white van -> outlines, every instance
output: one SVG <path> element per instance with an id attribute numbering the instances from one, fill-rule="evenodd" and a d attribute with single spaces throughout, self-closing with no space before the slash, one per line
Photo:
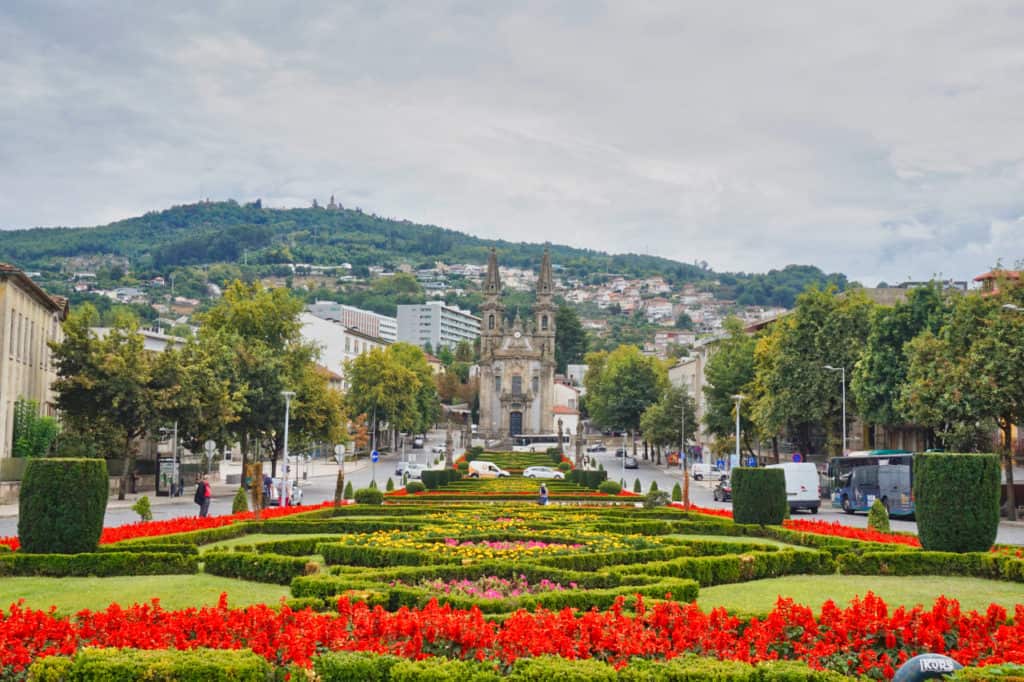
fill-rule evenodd
<path id="1" fill-rule="evenodd" d="M 508 477 L 511 476 L 509 472 L 502 469 L 492 462 L 481 460 L 474 460 L 469 463 L 467 473 L 468 478 L 478 478 L 482 479 Z"/>
<path id="2" fill-rule="evenodd" d="M 786 490 L 790 511 L 806 509 L 816 514 L 819 510 L 820 501 L 819 477 L 815 464 L 807 462 L 788 462 L 765 467 L 782 469 L 785 474 Z"/>
<path id="3" fill-rule="evenodd" d="M 718 481 L 722 475 L 727 475 L 726 471 L 719 469 L 714 463 L 693 463 L 690 467 L 690 471 L 693 479 L 699 481 L 703 480 L 706 478 L 713 481 Z"/>

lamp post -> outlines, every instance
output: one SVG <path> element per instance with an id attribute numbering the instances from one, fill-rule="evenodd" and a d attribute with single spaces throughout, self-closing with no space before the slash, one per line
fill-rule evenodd
<path id="1" fill-rule="evenodd" d="M 837 371 L 841 372 L 842 400 L 842 450 L 841 455 L 845 456 L 847 451 L 846 397 L 845 382 L 845 366 L 836 367 L 826 364 L 823 368 L 829 371 Z"/>
<path id="2" fill-rule="evenodd" d="M 687 392 L 685 383 L 682 384 L 681 391 L 682 398 L 681 403 L 681 440 L 680 455 L 682 468 L 684 477 L 683 486 L 683 503 L 686 508 L 690 507 L 689 490 L 689 482 L 687 460 L 685 449 L 685 442 L 686 438 L 685 429 L 686 422 L 685 417 Z"/>
<path id="3" fill-rule="evenodd" d="M 295 396 L 295 391 L 282 391 L 281 394 L 286 399 L 286 412 L 285 417 L 284 440 L 283 456 L 286 469 L 285 474 L 282 478 L 285 483 L 282 484 L 282 501 L 286 487 L 287 476 L 288 456 L 289 423 L 290 415 L 290 399 Z"/>
<path id="4" fill-rule="evenodd" d="M 730 397 L 736 402 L 736 416 L 735 437 L 736 443 L 735 452 L 737 463 L 740 463 L 740 411 L 741 403 L 744 398 L 744 396 L 740 394 L 736 394 Z"/>

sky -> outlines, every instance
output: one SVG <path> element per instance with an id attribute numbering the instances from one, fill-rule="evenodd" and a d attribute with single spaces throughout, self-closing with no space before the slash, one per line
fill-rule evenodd
<path id="1" fill-rule="evenodd" d="M 347 207 L 496 238 L 554 243 L 707 262 L 716 270 L 762 272 L 794 263 L 816 265 L 867 284 L 939 277 L 969 279 L 998 263 L 1013 267 L 1024 256 L 1024 3 L 976 1 L 750 2 L 625 1 L 621 2 L 339 1 L 268 2 L 252 0 L 153 3 L 5 0 L 0 5 L 0 228 L 99 224 L 202 199 L 263 200 L 265 206 L 297 207 L 334 196 Z"/>

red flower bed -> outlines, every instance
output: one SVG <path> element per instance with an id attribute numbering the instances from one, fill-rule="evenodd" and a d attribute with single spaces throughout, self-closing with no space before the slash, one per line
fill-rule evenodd
<path id="1" fill-rule="evenodd" d="M 811 520 L 786 519 L 783 524 L 785 528 L 799 532 L 805 532 L 879 543 L 896 544 L 902 544 L 913 547 L 920 547 L 920 540 L 915 536 L 911 536 L 880 532 L 870 529 L 857 528 L 843 525 L 837 522 L 830 522 Z"/>
<path id="2" fill-rule="evenodd" d="M 633 657 L 668 659 L 690 652 L 723 659 L 757 662 L 780 659 L 805 660 L 812 668 L 891 678 L 896 667 L 913 655 L 929 651 L 945 653 L 966 665 L 1024 661 L 1024 605 L 1017 606 L 1014 620 L 995 604 L 983 614 L 961 612 L 958 603 L 940 596 L 932 608 L 897 609 L 891 613 L 883 601 L 870 593 L 843 609 L 827 601 L 818 615 L 782 597 L 767 618 L 746 620 L 729 615 L 722 608 L 705 613 L 695 605 L 666 601 L 649 608 L 637 597 L 634 616 L 623 613 L 624 599 L 607 611 L 519 611 L 500 623 L 487 621 L 478 609 L 460 610 L 432 602 L 421 609 L 402 609 L 393 613 L 342 598 L 334 615 L 261 605 L 230 610 L 223 595 L 218 606 L 165 612 L 157 602 L 123 608 L 115 604 L 100 612 L 83 611 L 68 619 L 13 604 L 6 614 L 0 609 L 0 667 L 18 675 L 35 659 L 54 654 L 70 654 L 84 646 L 151 649 L 248 648 L 278 665 L 293 663 L 309 667 L 312 655 L 323 650 L 363 650 L 418 659 L 433 655 L 510 662 L 518 658 L 552 654 L 571 659 L 594 658 L 622 666 Z"/>
<path id="3" fill-rule="evenodd" d="M 684 510 L 708 515 L 731 519 L 733 515 L 731 511 L 726 509 L 720 509 L 706 508 L 691 504 L 688 506 L 680 502 L 674 502 L 670 505 Z"/>
<path id="4" fill-rule="evenodd" d="M 181 517 L 167 520 L 138 522 L 115 527 L 103 528 L 99 544 L 111 544 L 125 540 L 146 537 L 153 537 L 216 528 L 242 521 L 252 520 L 256 517 L 253 512 L 242 512 L 237 514 L 205 517 Z M 324 502 L 318 505 L 263 509 L 260 519 L 269 519 L 307 512 L 332 506 L 334 502 Z M 17 550 L 20 545 L 17 537 L 0 537 L 0 543 L 8 546 L 13 550 Z"/>

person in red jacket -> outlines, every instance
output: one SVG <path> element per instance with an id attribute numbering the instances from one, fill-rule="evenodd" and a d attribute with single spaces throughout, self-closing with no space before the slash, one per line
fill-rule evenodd
<path id="1" fill-rule="evenodd" d="M 208 475 L 204 475 L 197 485 L 194 500 L 200 507 L 199 517 L 208 517 L 210 503 L 212 499 L 212 491 L 209 483 L 209 479 Z"/>

